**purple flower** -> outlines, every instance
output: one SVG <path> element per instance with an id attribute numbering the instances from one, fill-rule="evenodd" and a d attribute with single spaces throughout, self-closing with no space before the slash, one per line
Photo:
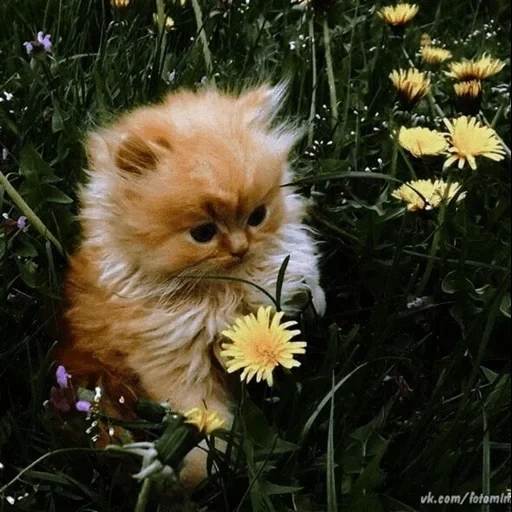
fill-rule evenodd
<path id="1" fill-rule="evenodd" d="M 23 45 L 24 46 L 26 50 L 29 55 L 34 52 L 34 45 L 31 43 L 33 42 L 24 42 Z"/>
<path id="2" fill-rule="evenodd" d="M 60 388 L 67 388 L 68 386 L 68 379 L 71 378 L 71 375 L 67 373 L 66 369 L 62 365 L 57 368 L 56 373 L 56 378 L 58 385 L 59 383 Z"/>
<path id="3" fill-rule="evenodd" d="M 87 413 L 90 412 L 91 408 L 92 407 L 90 402 L 84 400 L 80 400 L 75 404 L 78 411 Z"/>
<path id="4" fill-rule="evenodd" d="M 49 52 L 52 48 L 51 35 L 47 34 L 46 35 L 41 31 L 39 31 L 37 37 L 37 41 L 42 47 L 45 52 Z"/>
<path id="5" fill-rule="evenodd" d="M 20 216 L 17 220 L 17 225 L 18 229 L 22 230 L 26 228 L 27 226 L 27 217 L 23 216 Z"/>
<path id="6" fill-rule="evenodd" d="M 51 52 L 52 48 L 51 35 L 45 34 L 41 31 L 37 35 L 36 41 L 28 41 L 23 43 L 28 55 L 39 53 Z"/>

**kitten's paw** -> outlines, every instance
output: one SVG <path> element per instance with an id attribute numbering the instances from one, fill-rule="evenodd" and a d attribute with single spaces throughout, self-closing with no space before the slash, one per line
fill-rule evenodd
<path id="1" fill-rule="evenodd" d="M 326 302 L 325 293 L 323 289 L 316 283 L 312 288 L 310 284 L 313 305 L 317 314 L 322 317 L 324 316 L 326 309 Z"/>
<path id="2" fill-rule="evenodd" d="M 320 317 L 324 315 L 326 308 L 326 303 L 325 294 L 322 288 L 317 283 L 307 283 L 303 289 L 294 295 L 282 305 L 283 310 L 290 315 L 294 315 L 301 312 L 312 313 L 311 302 L 316 314 Z"/>

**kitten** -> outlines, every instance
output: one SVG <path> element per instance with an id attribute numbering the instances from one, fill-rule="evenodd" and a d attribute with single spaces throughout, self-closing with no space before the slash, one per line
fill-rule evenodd
<path id="1" fill-rule="evenodd" d="M 305 213 L 305 201 L 284 184 L 293 180 L 287 158 L 300 133 L 290 125 L 273 126 L 272 121 L 282 102 L 286 88 L 262 86 L 236 96 L 211 90 L 195 93 L 183 91 L 169 95 L 162 103 L 134 110 L 120 118 L 114 125 L 91 135 L 87 146 L 90 165 L 89 182 L 81 192 L 81 221 L 84 242 L 71 259 L 65 287 L 68 340 L 57 358 L 75 378 L 90 383 L 102 375 L 104 388 L 115 405 L 122 394 L 141 395 L 159 402 L 168 402 L 173 409 L 182 412 L 203 404 L 222 415 L 228 427 L 232 417 L 223 371 L 216 357 L 221 332 L 239 316 L 268 303 L 268 298 L 255 288 L 239 282 L 217 279 L 200 279 L 204 276 L 232 276 L 255 283 L 273 293 L 277 275 L 285 257 L 291 255 L 282 292 L 283 309 L 294 314 L 300 307 L 296 299 L 310 291 L 317 312 L 322 315 L 326 303 L 320 286 L 315 246 L 306 227 L 302 223 Z M 198 448 L 189 455 L 181 478 L 187 486 L 194 486 L 206 476 L 206 455 Z"/>

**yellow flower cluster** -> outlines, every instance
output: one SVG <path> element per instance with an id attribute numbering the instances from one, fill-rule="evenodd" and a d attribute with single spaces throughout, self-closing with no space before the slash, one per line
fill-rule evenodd
<path id="1" fill-rule="evenodd" d="M 415 68 L 411 68 L 407 70 L 403 69 L 393 71 L 389 76 L 400 98 L 407 104 L 412 105 L 417 102 L 427 94 L 430 88 L 431 82 L 430 78 L 424 73 Z"/>
<path id="2" fill-rule="evenodd" d="M 451 63 L 448 71 L 445 72 L 447 76 L 463 81 L 478 80 L 483 80 L 500 72 L 505 66 L 505 62 L 491 57 L 491 56 L 484 54 L 481 58 L 477 59 L 460 61 Z"/>
<path id="3" fill-rule="evenodd" d="M 405 184 L 393 192 L 392 196 L 400 200 L 406 204 L 407 210 L 412 212 L 419 211 L 428 211 L 439 207 L 444 203 L 448 203 L 457 195 L 461 188 L 460 184 L 456 182 L 452 183 L 448 183 L 443 180 L 416 180 Z M 459 196 L 459 201 L 462 197 L 463 196 Z"/>
<path id="4" fill-rule="evenodd" d="M 424 45 L 421 49 L 421 54 L 423 62 L 427 64 L 440 64 L 452 58 L 452 53 L 448 50 L 428 45 Z"/>
<path id="5" fill-rule="evenodd" d="M 483 125 L 474 117 L 462 116 L 451 121 L 445 118 L 444 122 L 448 129 L 448 133 L 443 133 L 425 128 L 400 128 L 397 139 L 399 144 L 416 157 L 446 154 L 447 158 L 443 168 L 451 167 L 456 161 L 461 170 L 467 162 L 472 169 L 476 169 L 476 157 L 485 157 L 497 161 L 504 159 L 505 152 L 501 142 L 492 128 Z"/>
<path id="6" fill-rule="evenodd" d="M 404 3 L 400 3 L 394 6 L 386 6 L 379 10 L 378 14 L 385 22 L 394 27 L 403 27 L 412 21 L 419 11 L 419 6 L 415 4 Z"/>

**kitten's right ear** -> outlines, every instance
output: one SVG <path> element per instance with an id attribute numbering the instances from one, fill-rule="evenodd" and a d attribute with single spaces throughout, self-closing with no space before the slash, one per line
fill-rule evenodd
<path id="1" fill-rule="evenodd" d="M 95 133 L 90 135 L 87 147 L 88 158 L 93 164 L 96 163 L 102 166 L 106 163 L 110 168 L 113 160 L 115 168 L 124 173 L 135 175 L 140 175 L 147 171 L 155 170 L 159 157 L 163 151 L 167 151 L 171 149 L 171 145 L 165 138 L 157 136 L 148 141 L 144 140 L 140 135 L 130 133 L 122 135 L 107 132 L 102 134 Z"/>
<path id="2" fill-rule="evenodd" d="M 122 171 L 132 174 L 141 174 L 147 170 L 155 170 L 158 160 L 158 156 L 155 149 L 147 142 L 137 135 L 127 135 L 120 143 L 116 151 L 115 160 L 116 167 Z"/>

